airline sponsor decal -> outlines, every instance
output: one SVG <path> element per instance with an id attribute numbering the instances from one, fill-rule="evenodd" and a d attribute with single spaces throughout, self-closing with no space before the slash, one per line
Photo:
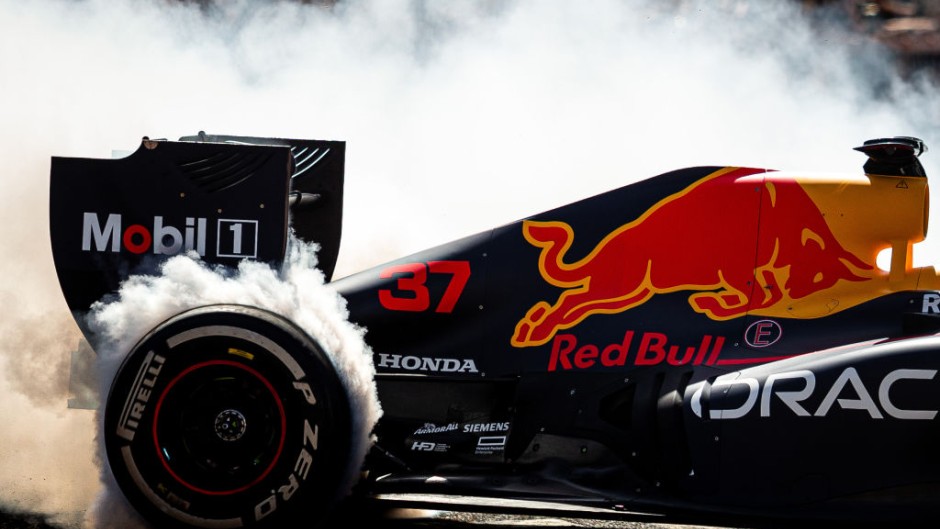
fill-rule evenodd
<path id="1" fill-rule="evenodd" d="M 719 322 L 749 314 L 796 318 L 787 310 L 795 302 L 816 294 L 829 296 L 851 284 L 870 280 L 880 273 L 874 266 L 846 249 L 835 236 L 817 205 L 796 179 L 768 176 L 764 170 L 728 167 L 716 171 L 679 192 L 664 198 L 635 220 L 617 228 L 601 240 L 586 256 L 574 261 L 568 254 L 575 237 L 574 229 L 564 221 L 523 221 L 523 237 L 539 250 L 538 269 L 545 282 L 562 289 L 556 300 L 537 301 L 517 323 L 510 344 L 515 347 L 532 347 L 550 343 L 563 330 L 573 328 L 592 315 L 620 313 L 640 306 L 659 294 L 690 292 L 687 302 L 693 310 Z M 772 329 L 761 327 L 754 343 L 770 342 Z M 834 312 L 848 307 L 848 302 L 829 308 Z"/>

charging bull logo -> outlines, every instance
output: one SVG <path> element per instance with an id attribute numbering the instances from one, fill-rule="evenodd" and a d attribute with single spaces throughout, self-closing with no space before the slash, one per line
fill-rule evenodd
<path id="1" fill-rule="evenodd" d="M 609 233 L 586 257 L 571 263 L 565 259 L 575 237 L 571 226 L 561 221 L 524 221 L 523 234 L 528 242 L 541 249 L 538 263 L 542 277 L 550 284 L 565 289 L 553 304 L 542 300 L 533 305 L 516 327 L 511 342 L 516 348 L 546 344 L 558 331 L 573 327 L 592 314 L 617 314 L 641 305 L 657 294 L 693 291 L 687 301 L 694 310 L 716 320 L 728 320 L 750 312 L 759 313 L 833 287 L 842 281 L 859 282 L 875 277 L 874 267 L 845 249 L 834 236 L 820 210 L 797 181 L 754 169 L 723 168 L 659 202 L 637 219 Z"/>

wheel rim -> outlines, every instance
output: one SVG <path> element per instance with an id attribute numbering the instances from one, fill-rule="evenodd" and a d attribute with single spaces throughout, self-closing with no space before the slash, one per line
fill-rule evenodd
<path id="1" fill-rule="evenodd" d="M 185 487 L 200 494 L 222 496 L 242 492 L 261 482 L 277 464 L 284 446 L 286 435 L 286 416 L 283 403 L 271 383 L 259 371 L 240 363 L 224 359 L 195 364 L 176 375 L 159 395 L 153 418 L 153 439 L 158 458 L 171 477 Z"/>

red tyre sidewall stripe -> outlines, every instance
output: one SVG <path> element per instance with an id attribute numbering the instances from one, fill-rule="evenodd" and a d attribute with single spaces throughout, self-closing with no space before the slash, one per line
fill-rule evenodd
<path id="1" fill-rule="evenodd" d="M 157 456 L 166 471 L 178 482 L 193 492 L 209 496 L 222 496 L 231 495 L 246 491 L 260 482 L 273 470 L 280 458 L 284 447 L 286 436 L 286 416 L 282 402 L 271 383 L 255 369 L 236 362 L 225 360 L 216 360 L 199 363 L 189 367 L 180 373 L 170 381 L 159 397 L 154 413 L 152 435 Z M 279 411 L 281 433 L 277 450 L 272 461 L 262 474 L 246 485 L 231 490 L 217 491 L 211 491 L 197 487 L 180 478 L 170 467 L 167 461 L 160 452 L 160 444 L 158 438 L 158 422 L 163 402 L 170 390 L 184 377 L 196 370 L 207 367 L 218 365 L 229 366 L 244 370 L 251 374 L 261 381 L 273 396 Z"/>

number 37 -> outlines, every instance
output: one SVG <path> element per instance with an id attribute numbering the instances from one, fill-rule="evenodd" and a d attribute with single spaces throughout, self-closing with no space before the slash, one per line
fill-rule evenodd
<path id="1" fill-rule="evenodd" d="M 396 278 L 395 289 L 379 289 L 379 300 L 384 309 L 396 311 L 419 312 L 427 311 L 431 306 L 431 294 L 427 286 L 428 274 L 447 274 L 451 276 L 446 288 L 434 310 L 438 313 L 451 313 L 470 276 L 470 264 L 466 261 L 432 261 L 425 263 L 410 263 L 392 266 L 383 270 L 380 274 L 381 279 Z"/>

